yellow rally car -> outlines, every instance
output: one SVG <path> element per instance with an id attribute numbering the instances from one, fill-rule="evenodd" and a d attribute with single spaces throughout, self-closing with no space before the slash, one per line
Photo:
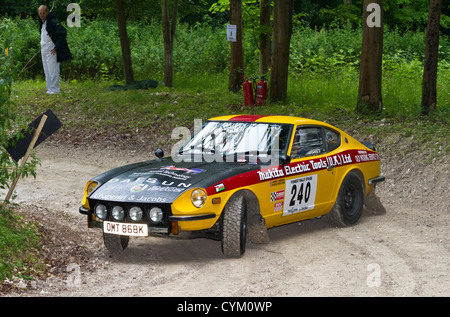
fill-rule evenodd
<path id="1" fill-rule="evenodd" d="M 157 151 L 158 159 L 124 166 L 106 172 L 90 180 L 86 185 L 80 213 L 87 215 L 89 227 L 102 227 L 105 246 L 111 251 L 119 251 L 127 248 L 129 236 L 170 235 L 183 235 L 189 232 L 193 235 L 220 240 L 223 253 L 227 256 L 237 257 L 244 254 L 247 240 L 257 243 L 268 242 L 267 229 L 277 226 L 329 214 L 329 218 L 341 227 L 355 224 L 361 215 L 365 198 L 373 191 L 377 182 L 385 181 L 380 174 L 380 158 L 371 143 L 361 143 L 342 131 L 326 123 L 308 119 L 284 116 L 234 115 L 210 119 L 169 158 L 164 158 L 161 150 Z"/>

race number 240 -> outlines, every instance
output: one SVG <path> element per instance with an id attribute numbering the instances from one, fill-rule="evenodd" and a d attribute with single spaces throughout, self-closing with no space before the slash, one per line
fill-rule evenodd
<path id="1" fill-rule="evenodd" d="M 312 175 L 299 178 L 291 179 L 286 181 L 286 185 L 284 206 L 283 215 L 287 215 L 300 212 L 303 212 L 314 208 L 317 184 L 317 174 Z"/>

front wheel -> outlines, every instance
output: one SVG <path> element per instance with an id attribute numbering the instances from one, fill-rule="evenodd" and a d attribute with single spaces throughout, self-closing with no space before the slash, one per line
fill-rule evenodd
<path id="1" fill-rule="evenodd" d="M 239 257 L 243 255 L 245 251 L 247 239 L 247 213 L 245 200 L 242 195 L 234 195 L 227 203 L 224 210 L 222 229 L 222 239 L 221 243 L 222 247 L 222 251 L 225 256 L 232 257 Z"/>
<path id="2" fill-rule="evenodd" d="M 337 225 L 341 227 L 351 226 L 357 222 L 360 218 L 362 213 L 364 201 L 364 190 L 361 179 L 355 172 L 349 172 L 344 179 L 339 190 L 337 198 L 334 206 L 330 213 L 331 220 Z"/>

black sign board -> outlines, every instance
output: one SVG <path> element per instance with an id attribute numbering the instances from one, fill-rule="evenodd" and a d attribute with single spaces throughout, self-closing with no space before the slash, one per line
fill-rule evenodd
<path id="1" fill-rule="evenodd" d="M 38 126 L 42 118 L 43 114 L 42 114 L 32 122 L 29 126 L 29 131 L 22 130 L 23 138 L 22 138 L 16 142 L 15 147 L 12 140 L 9 141 L 9 144 L 6 148 L 7 151 L 16 162 L 25 155 L 33 137 L 34 133 Z M 42 130 L 34 146 L 35 147 L 41 143 L 45 140 L 52 134 L 62 127 L 62 124 L 53 112 L 49 108 L 44 114 L 48 117 Z"/>

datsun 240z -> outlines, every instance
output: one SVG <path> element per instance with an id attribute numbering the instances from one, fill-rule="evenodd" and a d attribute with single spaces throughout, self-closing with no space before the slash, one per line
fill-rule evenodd
<path id="1" fill-rule="evenodd" d="M 238 257 L 244 254 L 247 240 L 257 243 L 268 243 L 267 229 L 277 226 L 325 215 L 341 227 L 355 224 L 361 216 L 365 199 L 374 192 L 375 185 L 385 179 L 380 173 L 380 158 L 371 143 L 358 141 L 336 127 L 320 121 L 286 116 L 234 115 L 210 119 L 170 157 L 165 158 L 161 150 L 156 152 L 157 159 L 119 167 L 92 178 L 86 185 L 80 213 L 87 216 L 88 226 L 102 228 L 105 247 L 111 251 L 121 251 L 127 247 L 130 236 L 168 235 L 175 236 L 189 233 L 197 237 L 206 237 L 221 241 L 222 252 L 227 256 Z"/>

